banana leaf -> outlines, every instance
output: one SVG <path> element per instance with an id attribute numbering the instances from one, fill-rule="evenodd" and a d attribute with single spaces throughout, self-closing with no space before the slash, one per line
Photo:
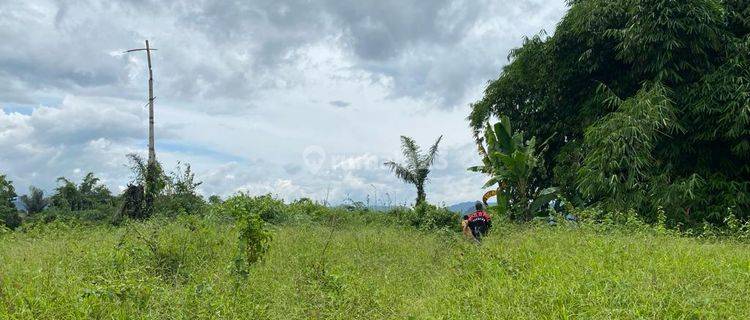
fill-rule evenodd
<path id="1" fill-rule="evenodd" d="M 556 188 L 547 188 L 541 191 L 540 191 L 536 198 L 530 203 L 528 208 L 530 212 L 535 213 L 544 205 L 548 203 L 557 198 L 558 192 L 559 190 Z"/>

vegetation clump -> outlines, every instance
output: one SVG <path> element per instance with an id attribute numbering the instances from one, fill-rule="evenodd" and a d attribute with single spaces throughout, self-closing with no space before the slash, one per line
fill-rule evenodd
<path id="1" fill-rule="evenodd" d="M 750 218 L 750 91 L 750 79 L 750 33 L 747 16 L 750 5 L 747 1 L 701 0 L 678 1 L 664 0 L 588 0 L 570 2 L 570 8 L 551 37 L 541 34 L 528 39 L 510 54 L 510 61 L 498 79 L 489 84 L 482 99 L 473 104 L 468 121 L 478 136 L 492 116 L 506 116 L 527 135 L 546 139 L 550 137 L 548 148 L 542 151 L 543 166 L 532 177 L 529 188 L 540 190 L 550 186 L 558 186 L 565 197 L 578 206 L 602 206 L 607 212 L 634 210 L 646 221 L 655 222 L 657 208 L 663 208 L 668 223 L 673 226 L 699 227 L 704 221 L 721 226 L 731 210 L 742 221 Z"/>
<path id="2" fill-rule="evenodd" d="M 17 197 L 14 186 L 12 185 L 12 181 L 7 180 L 6 175 L 0 175 L 0 221 L 2 226 L 10 229 L 14 229 L 21 225 L 21 219 L 16 209 L 14 202 Z"/>
<path id="3" fill-rule="evenodd" d="M 268 197 L 253 198 L 247 195 L 240 194 L 227 199 L 220 207 L 221 213 L 235 218 L 236 227 L 239 233 L 238 249 L 238 253 L 235 259 L 235 268 L 238 273 L 246 276 L 248 272 L 247 267 L 261 260 L 269 249 L 271 238 L 271 232 L 266 228 L 266 223 L 263 219 L 264 214 L 267 218 L 277 213 L 279 203 Z"/>
<path id="4" fill-rule="evenodd" d="M 539 189 L 533 182 L 539 169 L 543 164 L 543 159 L 539 156 L 546 146 L 546 142 L 537 147 L 535 136 L 526 141 L 522 132 L 513 132 L 510 121 L 507 116 L 502 116 L 501 121 L 492 126 L 486 124 L 484 137 L 477 137 L 477 142 L 483 165 L 467 168 L 471 171 L 484 173 L 491 176 L 483 187 L 487 188 L 496 185 L 497 211 L 500 215 L 508 215 L 511 220 L 522 219 L 527 221 L 532 219 L 540 209 L 556 197 L 557 189 L 551 188 Z"/>

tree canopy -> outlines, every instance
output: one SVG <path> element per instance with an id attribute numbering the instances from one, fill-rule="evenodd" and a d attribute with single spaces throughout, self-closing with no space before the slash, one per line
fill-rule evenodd
<path id="1" fill-rule="evenodd" d="M 100 179 L 94 176 L 93 172 L 88 172 L 78 186 L 73 182 L 64 177 L 58 177 L 59 186 L 55 189 L 55 193 L 50 199 L 52 206 L 62 209 L 67 209 L 73 211 L 87 210 L 94 209 L 96 206 L 106 204 L 112 200 L 111 193 L 106 186 L 100 183 Z"/>
<path id="2" fill-rule="evenodd" d="M 21 221 L 14 203 L 17 198 L 17 194 L 15 193 L 15 189 L 11 181 L 7 179 L 5 175 L 0 174 L 0 227 L 5 226 L 14 230 L 21 222 Z"/>
<path id="3" fill-rule="evenodd" d="M 579 204 L 596 204 L 619 210 L 635 209 L 651 220 L 658 207 L 662 207 L 673 222 L 692 223 L 707 221 L 721 223 L 729 210 L 745 218 L 750 216 L 750 2 L 739 0 L 570 0 L 570 9 L 550 37 L 542 33 L 525 40 L 524 44 L 509 54 L 510 63 L 504 67 L 499 78 L 488 85 L 483 98 L 472 105 L 468 120 L 478 139 L 490 117 L 505 115 L 529 136 L 545 139 L 552 137 L 544 154 L 544 168 L 532 179 L 538 188 L 554 185 L 559 186 L 568 199 Z"/>

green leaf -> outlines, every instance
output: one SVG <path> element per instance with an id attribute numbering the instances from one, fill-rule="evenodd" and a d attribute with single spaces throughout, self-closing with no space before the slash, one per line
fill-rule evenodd
<path id="1" fill-rule="evenodd" d="M 497 184 L 501 181 L 501 177 L 496 176 L 491 178 L 482 186 L 482 189 L 488 188 Z"/>
<path id="2" fill-rule="evenodd" d="M 528 210 L 532 212 L 536 212 L 544 205 L 548 203 L 556 198 L 558 193 L 558 188 L 548 188 L 541 191 L 533 201 L 528 205 Z"/>

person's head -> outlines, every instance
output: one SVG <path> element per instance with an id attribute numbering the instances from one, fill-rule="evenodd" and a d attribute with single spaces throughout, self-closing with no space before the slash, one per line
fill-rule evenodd
<path id="1" fill-rule="evenodd" d="M 466 215 L 463 215 L 463 220 L 468 220 L 468 215 L 464 214 Z"/>
<path id="2" fill-rule="evenodd" d="M 482 211 L 484 207 L 482 202 L 478 201 L 476 201 L 475 206 L 476 211 Z"/>

